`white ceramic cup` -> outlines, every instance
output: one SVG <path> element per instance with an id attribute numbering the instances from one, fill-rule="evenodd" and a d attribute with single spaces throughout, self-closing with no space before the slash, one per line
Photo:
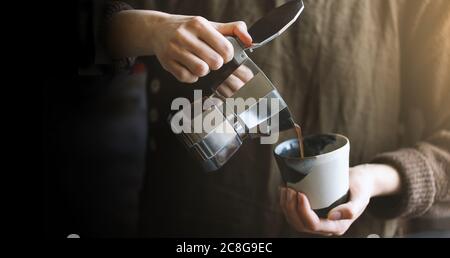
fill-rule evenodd
<path id="1" fill-rule="evenodd" d="M 304 147 L 305 158 L 301 159 L 299 156 L 299 147 L 297 139 L 291 139 L 280 144 L 275 148 L 274 153 L 281 175 L 286 184 L 286 186 L 306 195 L 311 205 L 311 208 L 321 217 L 326 217 L 329 211 L 335 207 L 348 201 L 349 189 L 349 163 L 350 143 L 348 139 L 344 136 L 336 134 L 319 134 L 305 137 L 303 141 Z"/>

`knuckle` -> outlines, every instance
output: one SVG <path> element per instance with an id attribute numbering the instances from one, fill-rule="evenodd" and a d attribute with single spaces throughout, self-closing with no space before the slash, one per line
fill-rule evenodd
<path id="1" fill-rule="evenodd" d="M 178 81 L 183 82 L 184 82 L 184 78 L 183 78 L 181 73 L 179 72 L 173 72 L 173 74 L 176 78 Z"/>
<path id="2" fill-rule="evenodd" d="M 236 24 L 238 27 L 245 29 L 247 29 L 247 26 L 245 22 L 243 21 L 237 21 Z"/>
<path id="3" fill-rule="evenodd" d="M 172 68 L 165 63 L 166 62 L 160 61 L 161 65 L 163 69 L 169 72 L 172 72 L 171 69 Z"/>
<path id="4" fill-rule="evenodd" d="M 191 76 L 186 72 L 183 71 L 179 72 L 179 77 L 180 81 L 185 83 L 189 82 L 191 78 L 190 78 Z"/>
<path id="5" fill-rule="evenodd" d="M 167 54 L 169 55 L 173 55 L 177 53 L 179 52 L 177 51 L 179 51 L 177 46 L 175 42 L 169 42 L 167 46 Z"/>
<path id="6" fill-rule="evenodd" d="M 192 19 L 192 21 L 199 23 L 203 23 L 207 20 L 203 17 L 201 16 L 194 16 Z"/>
<path id="7" fill-rule="evenodd" d="M 234 49 L 231 43 L 227 41 L 222 45 L 224 58 L 225 59 L 227 63 L 228 62 L 232 60 L 234 56 Z"/>
<path id="8" fill-rule="evenodd" d="M 180 71 L 176 69 L 177 68 L 170 65 L 169 65 L 167 66 L 166 67 L 166 71 L 167 71 L 173 75 L 178 81 L 182 81 L 182 79 L 183 79 Z"/>
<path id="9" fill-rule="evenodd" d="M 189 25 L 193 28 L 195 29 L 199 29 L 203 28 L 203 27 L 207 21 L 206 19 L 200 16 L 195 16 L 189 21 Z"/>
<path id="10" fill-rule="evenodd" d="M 176 68 L 175 68 L 171 71 L 172 73 L 177 79 L 178 80 L 182 82 L 185 80 L 185 74 L 183 70 Z"/>
<path id="11" fill-rule="evenodd" d="M 187 71 L 181 71 L 179 75 L 180 79 L 181 82 L 186 83 L 192 83 L 196 81 L 197 79 L 198 81 L 198 77 L 192 75 L 192 74 Z"/>
<path id="12" fill-rule="evenodd" d="M 210 59 L 209 63 L 211 70 L 217 70 L 221 68 L 224 62 L 222 58 L 223 57 L 221 57 L 217 55 L 217 56 L 211 58 L 211 61 Z"/>
<path id="13" fill-rule="evenodd" d="M 209 70 L 206 64 L 198 63 L 194 65 L 194 73 L 199 76 L 201 77 L 206 75 L 207 74 Z"/>
<path id="14" fill-rule="evenodd" d="M 180 27 L 175 30 L 174 37 L 173 36 L 172 41 L 177 41 L 184 38 L 185 36 L 185 32 L 183 28 L 181 27 Z"/>

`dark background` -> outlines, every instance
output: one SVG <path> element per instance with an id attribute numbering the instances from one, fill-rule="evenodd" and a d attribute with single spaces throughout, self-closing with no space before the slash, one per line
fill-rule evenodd
<path id="1" fill-rule="evenodd" d="M 40 64 L 43 78 L 43 123 L 44 187 L 44 229 L 47 236 L 56 237 L 64 237 L 72 233 L 88 236 L 130 236 L 134 234 L 137 211 L 137 198 L 131 199 L 135 193 L 126 193 L 127 189 L 138 190 L 144 171 L 144 157 L 146 141 L 146 123 L 145 88 L 131 85 L 110 84 L 111 77 L 94 75 L 79 76 L 79 68 L 91 63 L 89 52 L 93 47 L 84 43 L 89 41 L 90 35 L 79 30 L 79 16 L 87 15 L 81 11 L 90 11 L 82 7 L 87 1 L 71 1 L 54 3 L 50 1 L 42 5 L 44 11 L 40 17 L 44 29 L 38 34 L 46 40 L 41 51 L 45 54 Z M 118 184 L 123 191 L 114 191 Z M 91 22 L 88 18 L 83 22 Z"/>

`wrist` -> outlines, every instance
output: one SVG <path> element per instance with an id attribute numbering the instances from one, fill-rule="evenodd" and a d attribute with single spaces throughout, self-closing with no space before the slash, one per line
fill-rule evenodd
<path id="1" fill-rule="evenodd" d="M 372 197 L 391 195 L 398 193 L 400 190 L 400 176 L 396 169 L 390 166 L 382 164 L 364 164 L 351 168 L 351 180 L 357 180 L 364 185 L 364 190 Z"/>
<path id="2" fill-rule="evenodd" d="M 371 196 L 374 197 L 385 196 L 397 194 L 400 190 L 400 176 L 397 170 L 393 167 L 388 165 L 382 164 L 369 164 L 366 166 L 370 166 L 370 170 L 372 185 L 372 189 Z"/>
<path id="3" fill-rule="evenodd" d="M 375 176 L 372 172 L 373 170 L 373 165 L 369 164 L 361 164 L 350 169 L 350 181 L 357 181 L 360 183 L 356 185 L 362 185 L 364 189 L 363 190 L 368 193 L 371 197 L 376 194 L 375 191 L 376 187 Z"/>
<path id="4" fill-rule="evenodd" d="M 155 11 L 142 11 L 143 21 L 144 27 L 142 40 L 141 44 L 147 48 L 147 54 L 152 55 L 155 53 L 155 44 L 158 44 L 157 36 L 161 33 L 157 33 L 157 29 L 160 29 L 163 23 L 170 19 L 171 15 L 166 13 Z"/>

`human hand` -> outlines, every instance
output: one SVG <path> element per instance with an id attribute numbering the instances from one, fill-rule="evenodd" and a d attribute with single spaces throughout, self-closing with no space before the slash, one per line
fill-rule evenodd
<path id="1" fill-rule="evenodd" d="M 164 68 L 172 74 L 180 81 L 186 83 L 194 83 L 201 77 L 205 76 L 212 70 L 217 70 L 233 59 L 234 51 L 232 44 L 224 36 L 236 36 L 246 45 L 251 45 L 252 39 L 247 30 L 245 22 L 219 23 L 211 22 L 202 17 L 198 17 L 175 15 L 162 15 L 160 19 L 154 23 L 151 42 L 153 51 Z"/>
<path id="2" fill-rule="evenodd" d="M 400 178 L 397 171 L 390 166 L 384 165 L 367 164 L 354 167 L 350 169 L 349 173 L 350 201 L 331 210 L 326 219 L 320 218 L 317 215 L 311 208 L 310 204 L 306 196 L 291 189 L 285 188 L 281 188 L 280 193 L 280 204 L 286 219 L 297 231 L 307 233 L 326 236 L 342 236 L 364 211 L 369 203 L 371 197 L 394 194 L 400 191 Z"/>

